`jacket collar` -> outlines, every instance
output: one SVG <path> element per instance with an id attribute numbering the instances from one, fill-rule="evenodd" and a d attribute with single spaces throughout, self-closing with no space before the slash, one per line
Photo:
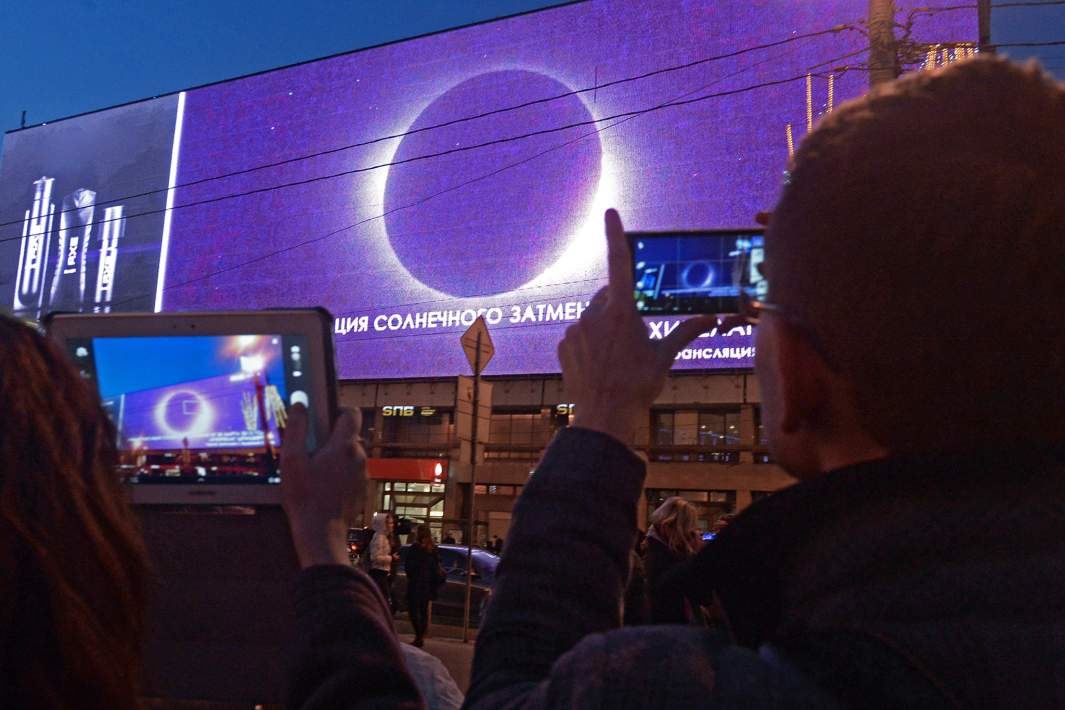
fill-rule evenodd
<path id="1" fill-rule="evenodd" d="M 1010 530 L 990 529 L 973 520 L 967 510 L 999 510 L 1009 499 L 1064 489 L 1065 445 L 1042 446 L 978 451 L 969 453 L 898 457 L 853 465 L 786 488 L 750 506 L 690 562 L 686 582 L 694 598 L 705 602 L 715 596 L 720 600 L 736 642 L 752 647 L 781 638 L 795 622 L 794 599 L 816 597 L 829 583 L 822 578 L 835 577 L 832 594 L 845 596 L 847 585 L 869 571 L 881 549 L 889 577 L 897 560 L 936 566 L 936 555 L 949 546 L 971 545 L 978 551 L 987 545 L 1000 545 Z M 1039 501 L 1016 501 L 1023 511 Z"/>

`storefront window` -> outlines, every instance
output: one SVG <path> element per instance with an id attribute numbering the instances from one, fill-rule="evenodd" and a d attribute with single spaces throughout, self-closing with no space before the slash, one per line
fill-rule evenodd
<path id="1" fill-rule="evenodd" d="M 444 518 L 445 484 L 437 484 L 413 482 L 384 481 L 381 486 L 381 510 L 393 512 L 399 517 L 407 519 L 414 525 L 430 522 L 433 519 Z M 435 533 L 439 533 L 439 522 Z"/>

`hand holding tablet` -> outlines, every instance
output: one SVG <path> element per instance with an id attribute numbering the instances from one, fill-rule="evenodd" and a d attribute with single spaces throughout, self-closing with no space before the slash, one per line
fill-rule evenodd
<path id="1" fill-rule="evenodd" d="M 344 410 L 337 419 L 328 442 L 312 456 L 307 453 L 306 439 L 308 424 L 307 409 L 298 403 L 289 412 L 287 436 L 282 452 L 282 469 L 285 473 L 282 485 L 282 503 L 289 520 L 293 541 L 302 568 L 323 564 L 348 565 L 347 533 L 355 510 L 365 494 L 366 484 L 365 467 L 366 457 L 358 436 L 362 418 L 357 410 Z"/>
<path id="2" fill-rule="evenodd" d="M 304 310 L 155 314 L 57 314 L 46 319 L 47 330 L 69 353 L 84 377 L 93 382 L 116 429 L 116 445 L 120 454 L 120 473 L 135 504 L 219 505 L 280 503 L 279 485 L 285 473 L 278 466 L 278 454 L 288 432 L 287 409 L 296 403 L 304 405 L 309 418 L 302 439 L 310 451 L 322 445 L 336 411 L 336 388 L 331 331 L 332 319 L 324 310 Z"/>

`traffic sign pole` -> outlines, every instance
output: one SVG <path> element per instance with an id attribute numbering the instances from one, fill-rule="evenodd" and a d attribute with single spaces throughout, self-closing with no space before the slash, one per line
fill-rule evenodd
<path id="1" fill-rule="evenodd" d="M 494 347 L 484 317 L 480 315 L 460 339 L 461 344 L 473 370 L 472 415 L 471 430 L 469 495 L 467 505 L 467 559 L 466 582 L 463 625 L 463 642 L 468 643 L 469 639 L 472 595 L 472 580 L 474 572 L 473 557 L 473 542 L 475 527 L 476 469 L 478 461 L 478 427 L 481 371 L 488 363 L 494 354 Z"/>
<path id="2" fill-rule="evenodd" d="M 463 630 L 463 643 L 469 643 L 472 590 L 473 565 L 472 558 L 475 523 L 476 472 L 477 456 L 477 439 L 478 431 L 482 333 L 479 330 L 476 334 L 476 352 L 474 366 L 474 381 L 472 397 L 471 448 L 470 474 L 467 528 L 467 566 Z"/>

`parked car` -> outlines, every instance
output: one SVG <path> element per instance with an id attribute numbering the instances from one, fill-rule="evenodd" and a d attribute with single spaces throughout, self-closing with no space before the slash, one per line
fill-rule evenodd
<path id="1" fill-rule="evenodd" d="M 373 529 L 366 527 L 360 529 L 356 528 L 349 529 L 347 538 L 350 561 L 354 565 L 359 565 L 361 556 L 368 547 L 373 535 Z"/>
<path id="2" fill-rule="evenodd" d="M 461 622 L 463 618 L 466 588 L 467 550 L 466 546 L 445 544 L 437 547 L 442 566 L 447 574 L 446 582 L 433 603 L 432 612 L 434 620 L 443 618 L 450 622 Z M 499 556 L 482 549 L 473 548 L 473 574 L 471 594 L 471 625 L 478 625 L 490 600 L 495 579 L 496 568 L 500 560 Z M 400 550 L 401 560 L 393 588 L 399 610 L 406 611 L 406 588 L 407 582 L 403 564 L 411 545 L 405 545 Z"/>

